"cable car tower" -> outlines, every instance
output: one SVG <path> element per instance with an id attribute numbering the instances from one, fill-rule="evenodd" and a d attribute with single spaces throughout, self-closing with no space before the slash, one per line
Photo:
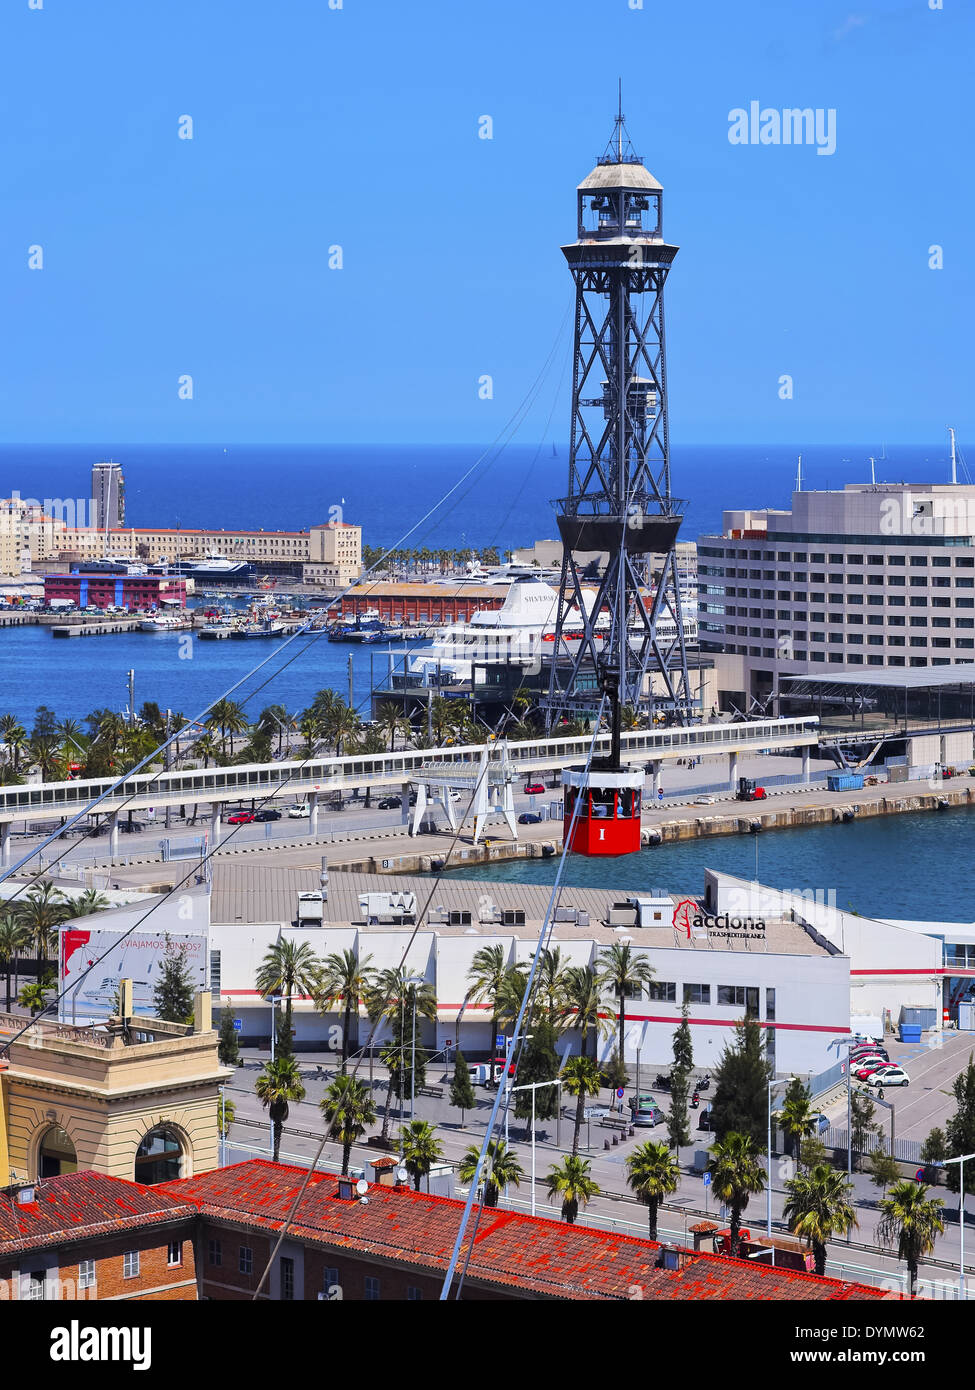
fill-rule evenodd
<path id="1" fill-rule="evenodd" d="M 668 708 L 679 723 L 689 723 L 692 712 L 675 546 L 684 503 L 671 496 L 664 323 L 664 283 L 678 248 L 663 241 L 662 187 L 632 150 L 620 108 L 607 150 L 577 190 L 578 240 L 562 248 L 575 283 L 575 323 L 568 495 L 556 503 L 564 556 L 546 706 L 548 728 L 597 707 L 606 672 L 615 673 L 616 700 L 651 716 L 657 704 Z M 581 581 L 589 555 L 609 555 L 597 592 Z"/>

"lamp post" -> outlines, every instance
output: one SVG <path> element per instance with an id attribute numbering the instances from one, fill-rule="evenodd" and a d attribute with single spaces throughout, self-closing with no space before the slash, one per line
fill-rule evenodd
<path id="1" fill-rule="evenodd" d="M 965 1227 L 965 1189 L 964 1166 L 966 1162 L 975 1159 L 975 1153 L 968 1154 L 944 1160 L 944 1165 L 958 1164 L 960 1168 L 960 1204 L 959 1211 L 960 1233 L 959 1295 L 960 1299 L 964 1300 L 966 1296 L 965 1267 L 964 1258 L 965 1247 L 964 1243 Z"/>
<path id="2" fill-rule="evenodd" d="M 767 1083 L 768 1103 L 768 1118 L 766 1164 L 767 1218 L 767 1236 L 771 1239 L 772 1229 L 771 1206 L 771 1094 L 773 1089 L 779 1086 L 788 1084 L 796 1078 L 792 1076 L 776 1080 L 771 1080 Z M 774 1262 L 774 1249 L 773 1251 L 773 1264 Z"/>
<path id="3" fill-rule="evenodd" d="M 535 1103 L 535 1090 L 544 1087 L 553 1087 L 561 1088 L 562 1082 L 558 1078 L 550 1081 L 543 1081 L 510 1088 L 512 1092 L 517 1091 L 529 1090 L 532 1094 L 531 1137 L 531 1214 L 534 1218 L 536 1212 L 536 1193 L 535 1189 L 536 1171 Z"/>
<path id="4" fill-rule="evenodd" d="M 852 1182 L 852 1087 L 851 1083 L 852 1069 L 848 1050 L 846 1060 L 847 1098 L 847 1105 L 848 1163 L 847 1172 L 848 1182 Z M 858 1043 L 854 1037 L 842 1037 L 832 1041 L 829 1046 L 839 1048 L 844 1046 L 850 1049 Z"/>

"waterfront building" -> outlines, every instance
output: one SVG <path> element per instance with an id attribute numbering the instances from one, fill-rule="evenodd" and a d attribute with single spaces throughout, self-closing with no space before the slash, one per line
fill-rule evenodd
<path id="1" fill-rule="evenodd" d="M 121 465 L 113 461 L 94 463 L 91 474 L 92 526 L 102 531 L 119 528 L 125 523 L 125 484 Z"/>
<path id="2" fill-rule="evenodd" d="M 866 679 L 871 668 L 915 668 L 975 661 L 975 486 L 956 484 L 856 483 L 835 491 L 793 492 L 791 510 L 726 510 L 721 534 L 700 536 L 698 546 L 700 650 L 721 655 L 721 684 L 727 699 L 746 711 L 753 701 L 777 701 L 781 677 L 862 668 Z"/>
<path id="3" fill-rule="evenodd" d="M 60 544 L 66 528 L 64 521 L 46 514 L 40 505 L 16 496 L 0 500 L 0 575 L 17 576 L 31 571 L 33 559 L 51 552 Z"/>
<path id="4" fill-rule="evenodd" d="M 49 605 L 53 601 L 69 601 L 79 608 L 93 607 L 100 608 L 112 607 L 143 611 L 162 606 L 182 609 L 186 607 L 186 579 L 144 574 L 81 573 L 70 574 L 49 574 L 44 576 L 44 602 Z"/>

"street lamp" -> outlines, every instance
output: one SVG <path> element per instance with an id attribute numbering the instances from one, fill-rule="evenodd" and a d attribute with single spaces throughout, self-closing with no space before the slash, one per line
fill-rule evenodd
<path id="1" fill-rule="evenodd" d="M 772 1233 L 771 1202 L 771 1094 L 773 1089 L 782 1085 L 787 1085 L 796 1078 L 792 1076 L 776 1080 L 771 1080 L 767 1083 L 768 1101 L 768 1119 L 766 1165 L 767 1217 L 767 1236 L 770 1240 Z M 774 1263 L 774 1248 L 773 1250 L 773 1265 Z"/>
<path id="2" fill-rule="evenodd" d="M 517 1091 L 529 1090 L 532 1094 L 531 1135 L 531 1214 L 534 1218 L 536 1212 L 536 1193 L 535 1189 L 536 1171 L 535 1103 L 535 1090 L 544 1087 L 553 1087 L 561 1088 L 562 1082 L 558 1078 L 550 1081 L 543 1081 L 510 1088 L 512 1092 Z"/>
<path id="3" fill-rule="evenodd" d="M 944 1160 L 944 1165 L 959 1164 L 960 1170 L 960 1205 L 959 1209 L 960 1235 L 959 1296 L 963 1301 L 966 1297 L 965 1268 L 964 1257 L 965 1211 L 965 1189 L 964 1168 L 965 1162 L 975 1159 L 975 1153 L 968 1154 Z"/>
<path id="4" fill-rule="evenodd" d="M 852 1088 L 851 1082 L 852 1067 L 848 1050 L 846 1061 L 847 1092 L 848 1182 L 852 1182 L 852 1121 L 851 1110 Z M 855 1037 L 844 1037 L 834 1040 L 828 1046 L 840 1048 L 845 1045 L 848 1049 L 856 1045 L 857 1041 Z"/>

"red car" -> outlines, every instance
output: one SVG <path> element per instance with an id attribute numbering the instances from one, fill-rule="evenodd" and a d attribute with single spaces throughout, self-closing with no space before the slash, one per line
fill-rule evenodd
<path id="1" fill-rule="evenodd" d="M 545 790 L 545 785 L 541 782 L 527 782 L 524 787 L 523 792 L 527 795 L 544 794 Z"/>
<path id="2" fill-rule="evenodd" d="M 227 817 L 227 823 L 234 825 L 252 823 L 255 819 L 255 813 L 250 811 L 245 811 L 241 810 L 233 813 Z"/>
<path id="3" fill-rule="evenodd" d="M 855 1069 L 854 1074 L 859 1080 L 864 1081 L 877 1072 L 883 1070 L 890 1065 L 882 1060 L 875 1060 L 862 1067 Z"/>

